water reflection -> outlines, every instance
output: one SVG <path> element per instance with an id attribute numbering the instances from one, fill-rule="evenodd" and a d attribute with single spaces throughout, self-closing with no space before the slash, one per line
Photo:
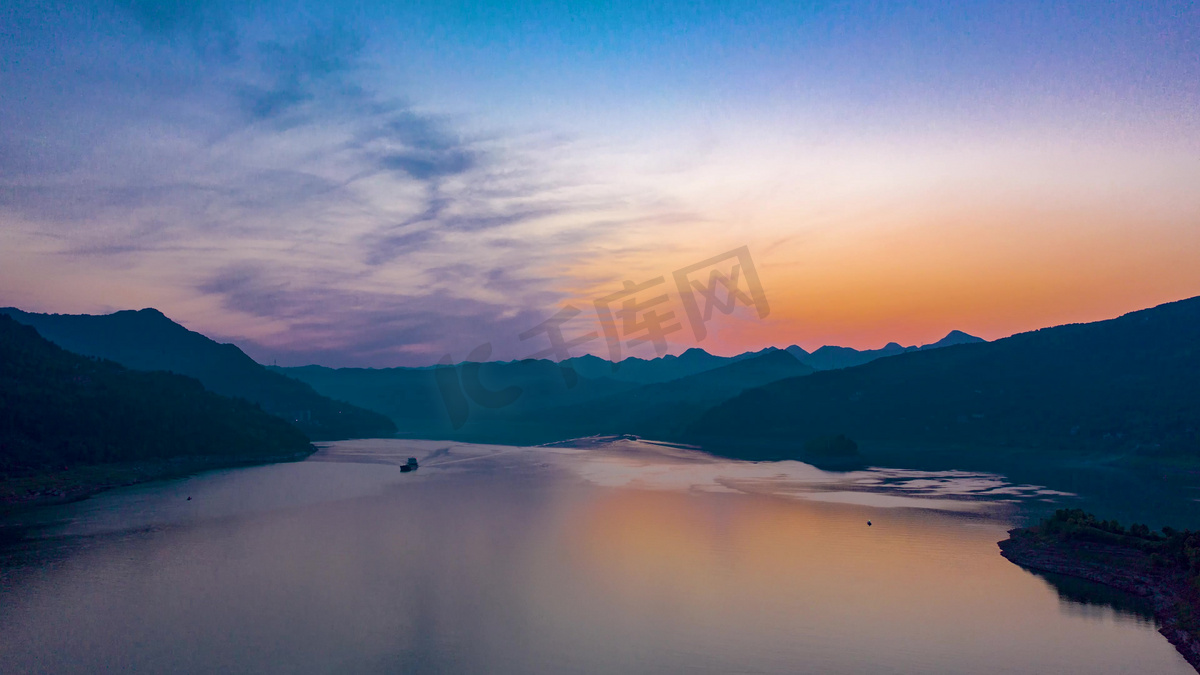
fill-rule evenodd
<path id="1" fill-rule="evenodd" d="M 340 443 L 304 463 L 207 474 L 192 479 L 108 494 L 43 515 L 41 534 L 0 577 L 0 648 L 7 672 L 92 672 L 106 670 L 213 672 L 609 673 L 738 672 L 777 673 L 1189 673 L 1189 667 L 1146 622 L 1115 611 L 1098 618 L 1063 610 L 1056 591 L 999 556 L 995 545 L 1009 524 L 993 510 L 1011 508 L 1011 493 L 957 500 L 921 481 L 962 481 L 963 476 L 814 472 L 811 467 L 722 462 L 676 449 L 641 452 L 637 447 L 520 449 L 413 442 Z M 821 495 L 894 496 L 906 506 L 821 501 Z M 422 460 L 419 472 L 401 474 L 397 465 L 412 454 Z M 966 502 L 970 509 L 941 509 L 943 502 Z"/>
<path id="2" fill-rule="evenodd" d="M 1062 604 L 1063 611 L 1091 618 L 1106 618 L 1112 615 L 1124 619 L 1144 623 L 1157 629 L 1159 624 L 1154 614 L 1153 606 L 1149 599 L 1130 594 L 1111 587 L 1076 577 L 1030 569 L 1029 572 L 1042 579 L 1057 592 Z"/>

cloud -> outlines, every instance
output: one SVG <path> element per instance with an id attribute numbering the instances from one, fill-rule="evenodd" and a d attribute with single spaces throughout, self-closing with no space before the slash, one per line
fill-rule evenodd
<path id="1" fill-rule="evenodd" d="M 147 34 L 165 40 L 184 40 L 202 57 L 230 60 L 234 59 L 240 42 L 233 14 L 235 3 L 224 0 L 125 0 L 115 3 L 118 8 L 127 12 Z"/>
<path id="2" fill-rule="evenodd" d="M 322 284 L 296 283 L 300 277 L 285 266 L 276 268 L 260 262 L 244 262 L 228 266 L 201 284 L 202 291 L 218 296 L 227 309 L 266 319 L 287 321 L 287 339 L 271 338 L 254 340 L 238 339 L 254 357 L 295 365 L 318 363 L 333 366 L 365 366 L 426 365 L 448 352 L 461 358 L 477 345 L 487 342 L 497 345 L 496 355 L 513 359 L 523 354 L 517 334 L 541 321 L 539 310 L 519 308 L 520 302 L 493 302 L 463 297 L 445 288 L 436 288 L 424 293 L 354 289 L 342 286 L 336 276 L 322 275 Z M 489 270 L 482 272 L 511 294 L 524 286 L 520 281 L 508 278 L 508 270 Z M 468 267 L 452 275 L 459 278 L 474 272 Z"/>
<path id="3" fill-rule="evenodd" d="M 463 174 L 479 165 L 480 153 L 447 129 L 445 123 L 433 117 L 420 115 L 411 110 L 402 110 L 393 115 L 365 141 L 389 147 L 378 158 L 380 166 L 388 170 L 398 171 L 418 180 L 427 181 Z"/>
<path id="4" fill-rule="evenodd" d="M 401 172 L 419 180 L 430 180 L 465 173 L 475 165 L 474 156 L 464 152 L 434 153 L 409 151 L 388 154 L 380 158 L 380 164 L 385 168 Z"/>
<path id="5" fill-rule="evenodd" d="M 493 340 L 497 356 L 521 356 L 520 345 L 500 346 L 553 312 L 571 282 L 570 270 L 593 242 L 638 216 L 627 198 L 580 174 L 569 138 L 547 132 L 468 132 L 474 121 L 438 113 L 369 84 L 381 80 L 363 34 L 337 21 L 275 16 L 265 23 L 237 3 L 139 2 L 118 3 L 118 17 L 71 15 L 24 42 L 5 99 L 14 105 L 0 110 L 0 228 L 51 249 L 46 265 L 71 265 L 93 275 L 119 274 L 127 285 L 166 289 L 203 307 L 219 306 L 266 350 L 340 363 L 422 363 Z M 102 297 L 97 304 L 121 305 L 121 298 Z M 52 72 L 23 64 L 54 63 Z"/>
<path id="6" fill-rule="evenodd" d="M 347 80 L 347 76 L 357 69 L 363 45 L 362 37 L 343 27 L 333 27 L 314 30 L 303 38 L 289 43 L 271 40 L 258 45 L 256 62 L 264 83 L 242 85 L 236 92 L 243 109 L 254 121 L 277 118 L 320 96 L 357 96 L 361 91 Z"/>
<path id="7" fill-rule="evenodd" d="M 295 306 L 290 300 L 289 282 L 283 281 L 275 281 L 268 279 L 260 265 L 243 261 L 229 266 L 199 285 L 198 290 L 204 293 L 221 296 L 225 308 L 259 317 L 267 318 L 284 316 Z"/>
<path id="8" fill-rule="evenodd" d="M 369 247 L 366 256 L 366 263 L 376 265 L 396 260 L 410 252 L 422 249 L 432 242 L 441 241 L 441 236 L 432 229 L 425 229 L 392 234 L 377 237 Z"/>

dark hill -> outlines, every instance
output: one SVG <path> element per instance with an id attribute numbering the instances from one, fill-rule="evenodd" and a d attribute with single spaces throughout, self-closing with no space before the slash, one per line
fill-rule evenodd
<path id="1" fill-rule="evenodd" d="M 922 346 L 921 349 L 930 349 L 951 346 L 959 344 L 968 344 L 986 342 L 982 339 L 958 330 L 953 330 L 942 339 L 930 344 Z"/>
<path id="2" fill-rule="evenodd" d="M 407 436 L 449 438 L 482 442 L 541 443 L 572 437 L 608 433 L 630 433 L 653 437 L 667 433 L 678 435 L 699 413 L 747 388 L 813 371 L 782 350 L 771 350 L 734 358 L 714 357 L 697 349 L 686 362 L 716 366 L 683 378 L 643 385 L 603 376 L 612 372 L 612 362 L 596 359 L 598 365 L 581 358 L 563 362 L 574 366 L 574 374 L 564 377 L 563 367 L 546 359 L 457 365 L 451 368 L 332 369 L 315 366 L 279 370 L 308 383 L 326 395 L 349 399 L 357 404 L 389 415 Z M 488 390 L 520 389 L 520 395 L 495 408 L 467 401 L 464 388 L 467 367 L 477 367 L 479 383 Z M 459 427 L 453 426 L 437 379 L 440 373 L 448 376 L 470 410 Z M 640 376 L 658 378 L 677 368 L 691 369 L 677 362 L 664 364 L 638 360 L 631 372 L 640 369 Z M 579 372 L 581 363 L 596 366 L 586 371 L 595 377 Z M 625 360 L 617 370 L 622 373 L 631 360 Z"/>
<path id="3" fill-rule="evenodd" d="M 225 456 L 240 459 L 292 455 L 312 449 L 302 432 L 251 404 L 208 392 L 195 379 L 167 373 L 130 371 L 111 361 L 95 360 L 68 352 L 40 337 L 33 328 L 19 324 L 7 316 L 0 316 L 0 472 L 29 469 L 60 468 L 67 463 L 98 463 L 189 456 Z"/>
<path id="4" fill-rule="evenodd" d="M 612 362 L 593 355 L 586 355 L 563 360 L 563 364 L 573 368 L 581 375 L 592 379 L 604 378 L 640 384 L 647 384 L 670 381 L 711 370 L 758 354 L 749 352 L 733 357 L 724 357 L 713 355 L 700 348 L 690 348 L 678 356 L 670 355 L 652 359 L 629 357 L 618 362 L 615 366 Z"/>
<path id="5" fill-rule="evenodd" d="M 947 336 L 933 343 L 919 347 L 905 347 L 895 342 L 890 342 L 882 348 L 874 350 L 857 350 L 853 348 L 834 346 L 824 346 L 810 353 L 795 344 L 785 349 L 804 364 L 816 370 L 833 370 L 853 367 L 866 364 L 883 357 L 893 356 L 909 352 L 936 349 L 953 345 L 985 342 L 985 340 L 954 329 Z"/>
<path id="6" fill-rule="evenodd" d="M 813 352 L 806 358 L 800 358 L 804 363 L 817 370 L 829 370 L 846 368 L 861 365 L 886 356 L 891 356 L 904 353 L 906 348 L 893 342 L 880 349 L 874 350 L 857 350 L 852 348 L 836 346 L 823 346 Z"/>
<path id="7" fill-rule="evenodd" d="M 107 315 L 76 315 L 38 314 L 7 308 L 0 311 L 21 323 L 32 326 L 47 339 L 72 352 L 111 360 L 131 369 L 143 371 L 167 371 L 196 378 L 210 391 L 227 396 L 239 397 L 258 404 L 267 412 L 287 420 L 315 441 L 359 437 L 391 436 L 396 430 L 394 424 L 383 415 L 322 396 L 306 384 L 271 371 L 254 361 L 234 345 L 217 343 L 172 321 L 157 310 L 123 311 Z"/>
<path id="8" fill-rule="evenodd" d="M 1043 329 L 988 343 L 963 344 L 896 355 L 861 366 L 781 381 L 749 391 L 710 410 L 687 431 L 685 438 L 724 451 L 731 447 L 744 456 L 792 456 L 810 438 L 843 433 L 855 439 L 980 447 L 1010 446 L 1033 449 L 1200 456 L 1200 297 L 1132 313 L 1113 320 Z"/>
<path id="9" fill-rule="evenodd" d="M 710 407 L 735 396 L 744 390 L 782 379 L 806 375 L 814 371 L 784 350 L 771 350 L 709 370 L 667 382 L 650 384 L 578 405 L 566 405 L 539 411 L 512 421 L 513 429 L 522 428 L 539 442 L 592 435 L 632 434 L 655 439 L 677 438 Z"/>
<path id="10" fill-rule="evenodd" d="M 501 437 L 492 434 L 514 416 L 530 411 L 588 401 L 636 388 L 636 384 L 603 377 L 588 377 L 576 371 L 565 376 L 560 365 L 544 360 L 461 364 L 445 368 L 393 368 L 379 369 L 345 368 L 335 369 L 318 366 L 272 369 L 309 384 L 317 391 L 328 396 L 346 399 L 358 405 L 387 415 L 407 437 L 454 438 L 495 441 Z M 480 384 L 490 391 L 500 391 L 513 387 L 520 389 L 520 395 L 506 405 L 494 409 L 468 402 L 469 411 L 465 425 L 457 428 L 452 424 L 438 379 L 439 375 L 449 375 L 451 395 L 466 396 L 462 384 L 464 369 L 475 368 Z"/>

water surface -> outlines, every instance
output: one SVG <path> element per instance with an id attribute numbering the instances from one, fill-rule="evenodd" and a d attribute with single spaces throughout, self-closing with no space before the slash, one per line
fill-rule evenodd
<path id="1" fill-rule="evenodd" d="M 0 552 L 0 647 L 5 673 L 134 670 L 151 672 L 672 673 L 1192 673 L 1137 604 L 1029 573 L 999 557 L 996 545 L 1022 508 L 1066 497 L 1062 493 L 985 474 L 883 470 L 830 474 L 796 462 L 750 463 L 714 459 L 685 449 L 633 441 L 577 443 L 575 447 L 519 449 L 417 441 L 363 441 L 332 444 L 305 462 L 206 473 L 188 479 L 133 487 L 19 518 L 35 528 L 33 538 Z M 410 454 L 423 460 L 419 472 L 401 473 L 398 466 Z"/>

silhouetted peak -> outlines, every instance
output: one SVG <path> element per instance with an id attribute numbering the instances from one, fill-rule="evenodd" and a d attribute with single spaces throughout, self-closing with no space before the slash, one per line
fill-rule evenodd
<path id="1" fill-rule="evenodd" d="M 929 348 L 952 346 L 952 345 L 978 343 L 987 341 L 980 338 L 976 337 L 959 330 L 953 330 L 943 338 L 932 344 L 923 346 L 922 349 Z"/>
<path id="2" fill-rule="evenodd" d="M 770 350 L 763 350 L 757 353 L 746 361 L 756 360 L 761 363 L 799 361 L 795 355 L 788 350 L 772 349 Z"/>
<path id="3" fill-rule="evenodd" d="M 856 353 L 858 350 L 852 348 L 833 345 L 824 345 L 813 352 L 814 355 L 820 355 L 836 353 L 852 352 Z"/>
<path id="4" fill-rule="evenodd" d="M 249 400 L 268 412 L 289 420 L 315 438 L 326 440 L 376 434 L 390 435 L 396 431 L 394 425 L 383 416 L 320 396 L 308 385 L 264 368 L 234 345 L 218 343 L 173 321 L 157 309 L 146 308 L 139 310 L 125 310 L 106 315 L 51 315 L 12 312 L 13 319 L 34 327 L 47 339 L 64 349 L 83 355 L 111 360 L 133 370 L 166 371 L 195 378 L 213 393 Z M 296 411 L 304 411 L 301 419 L 296 417 Z"/>
<path id="5" fill-rule="evenodd" d="M 172 320 L 160 311 L 154 308 L 144 308 L 139 310 L 120 310 L 107 315 L 93 315 L 97 318 L 111 325 L 115 322 L 117 324 L 127 324 L 134 322 L 143 325 L 149 324 L 168 325 L 183 327 Z M 60 315 L 64 317 L 70 317 L 73 315 Z M 92 315 L 78 315 L 88 317 Z"/>

